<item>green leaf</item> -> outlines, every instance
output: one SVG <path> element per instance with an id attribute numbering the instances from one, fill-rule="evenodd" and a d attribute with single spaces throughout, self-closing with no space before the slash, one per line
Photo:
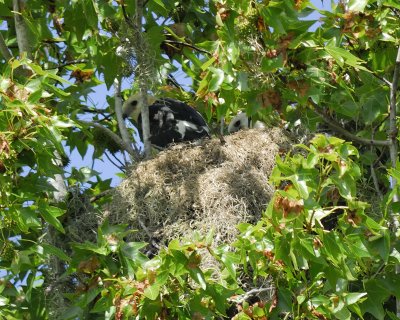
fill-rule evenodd
<path id="1" fill-rule="evenodd" d="M 215 57 L 211 57 L 211 58 L 201 65 L 201 69 L 204 71 L 209 69 L 208 68 L 216 61 L 216 58 Z"/>
<path id="2" fill-rule="evenodd" d="M 284 65 L 284 63 L 282 55 L 277 56 L 279 57 L 273 58 L 269 58 L 263 57 L 261 63 L 261 70 L 264 72 L 274 72 L 278 69 L 283 67 Z"/>
<path id="3" fill-rule="evenodd" d="M 299 193 L 299 196 L 303 199 L 307 199 L 309 196 L 309 190 L 307 182 L 311 179 L 306 175 L 308 174 L 296 174 L 289 177 L 288 177 L 293 183 L 295 187 Z"/>
<path id="4" fill-rule="evenodd" d="M 151 300 L 156 300 L 160 293 L 160 287 L 158 283 L 155 283 L 145 289 L 144 292 L 144 296 L 145 296 Z"/>
<path id="5" fill-rule="evenodd" d="M 64 214 L 64 210 L 63 210 L 59 208 L 50 206 L 42 205 L 39 209 L 40 213 L 45 220 L 47 222 L 56 228 L 56 229 L 62 233 L 66 233 L 61 223 L 57 218 L 58 217 Z"/>
<path id="6" fill-rule="evenodd" d="M 368 294 L 368 299 L 361 303 L 361 309 L 363 313 L 368 312 L 372 314 L 376 319 L 384 319 L 385 312 L 383 308 L 383 302 L 389 297 L 391 293 L 384 285 L 381 281 L 373 279 L 369 279 L 364 282 L 365 288 Z"/>
<path id="7" fill-rule="evenodd" d="M 248 74 L 245 72 L 239 72 L 238 75 L 237 79 L 238 83 L 238 90 L 241 91 L 247 91 L 249 90 L 248 83 Z"/>
<path id="8" fill-rule="evenodd" d="M 103 255 L 107 255 L 110 252 L 108 248 L 103 246 L 104 247 L 100 247 L 96 244 L 94 244 L 89 242 L 85 242 L 83 243 L 74 243 L 73 246 L 76 249 L 93 252 Z"/>
<path id="9" fill-rule="evenodd" d="M 60 259 L 67 262 L 70 262 L 71 258 L 65 254 L 62 250 L 54 246 L 49 244 L 44 243 L 40 245 L 39 244 L 39 249 L 41 246 L 44 254 L 54 255 L 58 257 Z"/>
<path id="10" fill-rule="evenodd" d="M 339 260 L 342 256 L 342 253 L 339 246 L 340 241 L 338 241 L 337 236 L 333 233 L 323 233 L 322 236 L 322 240 L 321 238 L 323 245 L 322 250 L 325 251 L 326 257 L 327 259 L 332 261 L 336 264 L 340 263 L 339 262 Z"/>
<path id="11" fill-rule="evenodd" d="M 135 262 L 139 264 L 143 264 L 149 260 L 140 250 L 144 248 L 148 244 L 141 242 L 130 242 L 122 245 L 121 251 L 125 257 L 130 259 Z"/>
<path id="12" fill-rule="evenodd" d="M 224 72 L 220 69 L 215 68 L 213 67 L 209 67 L 209 69 L 212 73 L 212 76 L 208 86 L 209 91 L 214 92 L 212 91 L 217 91 L 220 87 L 224 79 Z"/>
<path id="13" fill-rule="evenodd" d="M 390 233 L 388 230 L 384 230 L 381 232 L 382 236 L 375 238 L 371 238 L 370 243 L 371 247 L 378 252 L 379 256 L 383 259 L 384 262 L 387 262 L 389 257 L 391 248 Z"/>
<path id="14" fill-rule="evenodd" d="M 356 11 L 363 12 L 368 3 L 368 0 L 349 0 L 348 4 L 348 10 L 352 11 Z"/>
<path id="15" fill-rule="evenodd" d="M 236 279 L 236 268 L 235 264 L 239 263 L 240 261 L 239 257 L 235 253 L 231 252 L 225 252 L 221 257 L 221 261 L 222 261 L 224 265 L 227 269 L 230 275 L 233 279 Z"/>
<path id="16" fill-rule="evenodd" d="M 9 303 L 9 299 L 3 296 L 0 296 L 0 306 L 7 306 Z"/>
<path id="17" fill-rule="evenodd" d="M 351 255 L 359 259 L 372 257 L 372 256 L 367 248 L 362 241 L 362 236 L 361 236 L 357 234 L 350 234 L 346 236 L 346 243 L 350 250 Z"/>
<path id="18" fill-rule="evenodd" d="M 203 272 L 199 269 L 201 268 L 188 268 L 189 273 L 193 280 L 197 282 L 201 287 L 204 290 L 206 290 L 207 286 L 207 281 L 205 280 Z"/>
<path id="19" fill-rule="evenodd" d="M 20 214 L 22 219 L 20 227 L 22 231 L 27 232 L 31 228 L 40 227 L 41 225 L 36 209 L 32 206 L 28 207 L 24 207 L 20 208 L 19 213 Z"/>
<path id="20" fill-rule="evenodd" d="M 385 0 L 384 2 L 383 0 L 383 5 L 386 6 L 392 7 L 396 8 L 400 10 L 400 3 L 396 0 Z M 352 0 L 355 1 L 357 0 Z"/>
<path id="21" fill-rule="evenodd" d="M 63 312 L 61 318 L 62 320 L 66 320 L 80 318 L 83 312 L 81 311 L 83 311 L 80 307 L 76 306 L 71 306 L 73 307 L 70 307 Z"/>
<path id="22" fill-rule="evenodd" d="M 367 296 L 367 293 L 365 292 L 361 293 L 351 292 L 352 293 L 348 293 L 344 294 L 344 298 L 346 305 L 349 305 L 354 304 L 360 301 L 362 298 Z"/>
<path id="23" fill-rule="evenodd" d="M 365 63 L 363 60 L 355 56 L 348 51 L 344 49 L 339 47 L 329 46 L 325 46 L 324 49 L 333 59 L 335 59 L 339 66 L 343 67 L 343 66 L 347 64 L 348 65 L 359 69 L 362 70 L 368 71 L 368 69 L 367 69 L 361 65 Z"/>

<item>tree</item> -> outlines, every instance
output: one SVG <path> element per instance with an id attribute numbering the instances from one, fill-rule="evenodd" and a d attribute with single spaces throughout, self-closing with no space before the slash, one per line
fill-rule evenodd
<path id="1" fill-rule="evenodd" d="M 395 0 L 341 1 L 332 4 L 332 11 L 320 11 L 320 23 L 302 19 L 316 10 L 310 1 L 294 0 L 270 1 L 115 1 L 38 1 L 6 0 L 1 2 L 0 61 L 0 212 L 1 216 L 0 263 L 5 273 L 0 284 L 0 314 L 8 319 L 53 318 L 57 315 L 51 300 L 59 282 L 70 283 L 72 290 L 56 297 L 68 308 L 63 318 L 115 317 L 119 319 L 131 317 L 150 318 L 209 318 L 226 316 L 230 305 L 239 305 L 237 319 L 296 318 L 342 319 L 395 317 L 395 312 L 381 306 L 393 297 L 399 301 L 399 209 L 398 200 L 400 169 L 398 164 L 397 95 L 400 61 L 398 20 L 400 7 Z M 83 157 L 91 145 L 95 148 L 95 157 L 121 158 L 120 150 L 130 155 L 132 161 L 139 161 L 140 153 L 128 138 L 120 116 L 121 100 L 131 90 L 121 91 L 121 79 L 134 77 L 134 91 L 161 93 L 190 102 L 206 115 L 210 123 L 217 123 L 240 110 L 271 125 L 285 125 L 292 130 L 300 129 L 309 133 L 325 130 L 346 140 L 318 135 L 304 148 L 307 152 L 279 159 L 271 181 L 277 184 L 277 193 L 257 226 L 240 225 L 242 233 L 233 247 L 223 246 L 217 250 L 212 249 L 208 238 L 186 245 L 173 242 L 151 260 L 140 251 L 145 244 L 125 242 L 126 228 L 122 226 L 101 225 L 92 242 L 64 244 L 63 237 L 73 218 L 105 203 L 111 185 L 97 173 L 86 169 L 64 170 L 66 148 L 77 149 Z M 265 288 L 247 292 L 237 283 L 240 272 L 255 280 L 272 277 L 273 298 L 251 304 L 247 298 L 261 293 Z M 206 247 L 220 262 L 227 275 L 222 283 L 215 283 L 207 272 L 200 269 L 199 247 Z M 109 89 L 115 83 L 115 96 L 107 96 L 108 106 L 103 110 L 90 105 L 89 95 L 103 80 Z M 326 233 L 317 221 L 339 210 L 344 213 L 334 229 Z M 191 79 L 190 90 L 185 91 L 172 75 L 177 69 Z M 70 203 L 74 197 L 88 200 L 72 214 Z M 69 188 L 66 195 L 61 181 Z M 190 278 L 196 285 L 187 287 Z"/>

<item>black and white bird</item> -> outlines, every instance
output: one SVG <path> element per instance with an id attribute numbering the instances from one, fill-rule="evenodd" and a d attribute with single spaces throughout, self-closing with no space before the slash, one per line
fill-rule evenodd
<path id="1" fill-rule="evenodd" d="M 165 148 L 172 143 L 177 143 L 185 141 L 195 141 L 206 137 L 210 137 L 210 131 L 202 115 L 193 108 L 185 103 L 171 98 L 164 98 L 158 99 L 150 98 L 149 112 L 150 130 L 150 140 L 152 145 L 159 148 Z M 135 122 L 138 127 L 141 139 L 143 139 L 141 113 L 143 106 L 140 98 L 140 94 L 136 94 L 127 99 L 123 106 L 123 117 L 126 118 L 130 116 Z"/>
<path id="2" fill-rule="evenodd" d="M 265 124 L 263 122 L 259 121 L 258 120 L 253 123 L 251 117 L 248 117 L 245 112 L 240 112 L 242 113 L 237 114 L 231 121 L 228 126 L 228 133 L 233 133 L 243 129 L 256 128 L 265 128 Z"/>

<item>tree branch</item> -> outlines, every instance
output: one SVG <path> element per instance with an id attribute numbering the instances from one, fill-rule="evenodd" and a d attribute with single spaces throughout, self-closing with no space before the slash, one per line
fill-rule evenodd
<path id="1" fill-rule="evenodd" d="M 270 291 L 274 288 L 270 287 L 267 288 L 263 287 L 259 287 L 261 288 L 256 288 L 244 293 L 244 294 L 232 297 L 229 300 L 236 303 L 242 303 L 246 301 L 248 299 L 253 296 L 256 296 L 262 293 L 267 292 L 272 292 Z"/>
<path id="2" fill-rule="evenodd" d="M 309 102 L 312 106 L 312 110 L 319 115 L 330 128 L 340 134 L 341 134 L 350 140 L 364 145 L 383 146 L 390 146 L 391 142 L 390 140 L 378 140 L 362 138 L 355 135 L 351 133 L 342 127 L 338 122 L 319 110 L 320 108 L 317 104 L 310 99 L 309 98 Z"/>
<path id="3" fill-rule="evenodd" d="M 126 167 L 122 161 L 120 160 L 113 154 L 112 155 L 115 159 L 120 165 L 119 165 L 115 162 L 114 161 L 111 157 L 108 152 L 105 152 L 105 155 L 107 158 L 115 167 L 124 172 Z"/>
<path id="4" fill-rule="evenodd" d="M 136 26 L 135 31 L 136 45 L 134 46 L 135 50 L 138 67 L 138 74 L 136 75 L 139 81 L 140 96 L 141 102 L 143 107 L 141 111 L 142 127 L 142 131 L 144 147 L 145 157 L 148 158 L 151 156 L 150 127 L 149 116 L 148 101 L 147 96 L 148 88 L 145 69 L 149 71 L 150 67 L 147 60 L 145 55 L 149 53 L 147 44 L 143 38 L 142 30 L 143 8 L 143 0 L 136 0 L 136 13 L 135 22 Z"/>
<path id="5" fill-rule="evenodd" d="M 42 68 L 45 70 L 59 69 L 64 67 L 67 66 L 77 64 L 86 63 L 89 61 L 86 59 L 79 59 L 77 60 L 67 61 L 67 62 L 54 66 L 56 67 L 46 68 Z"/>
<path id="6" fill-rule="evenodd" d="M 121 88 L 121 84 L 119 80 L 115 78 L 114 82 L 115 96 L 115 112 L 121 137 L 125 144 L 129 149 L 128 153 L 129 153 L 132 162 L 137 161 L 139 155 L 138 150 L 133 150 L 131 142 L 131 138 L 127 130 L 122 114 L 122 107 Z"/>
<path id="7" fill-rule="evenodd" d="M 396 168 L 396 166 L 398 159 L 398 148 L 397 137 L 398 131 L 396 123 L 397 107 L 397 91 L 399 79 L 400 69 L 400 45 L 398 49 L 393 75 L 393 79 L 390 88 L 390 103 L 389 132 L 388 134 L 390 142 L 391 142 L 389 147 L 391 160 L 392 168 Z M 392 229 L 395 233 L 399 229 L 400 225 L 399 216 L 399 212 L 393 210 L 391 211 Z M 397 186 L 397 181 L 394 176 L 390 176 L 390 187 L 393 191 Z M 400 300 L 398 297 L 396 300 L 396 313 L 399 318 L 400 316 Z M 396 191 L 393 197 L 393 203 L 399 202 L 399 197 Z M 400 264 L 396 264 L 395 269 L 397 274 L 400 274 Z"/>
<path id="8" fill-rule="evenodd" d="M 110 189 L 103 191 L 98 194 L 93 196 L 89 199 L 90 203 L 92 203 L 102 198 L 103 197 L 110 195 L 113 193 L 114 193 L 114 189 Z"/>
<path id="9" fill-rule="evenodd" d="M 15 27 L 19 52 L 21 58 L 25 52 L 28 58 L 32 59 L 32 52 L 30 43 L 29 38 L 28 29 L 25 23 L 23 16 L 22 17 L 23 4 L 21 0 L 13 0 L 13 11 L 14 15 Z"/>
<path id="10" fill-rule="evenodd" d="M 84 124 L 88 126 L 97 128 L 101 130 L 113 140 L 119 146 L 121 150 L 128 152 L 131 156 L 135 157 L 136 155 L 135 151 L 133 151 L 133 154 L 129 153 L 133 150 L 131 146 L 125 144 L 125 142 L 116 134 L 114 132 L 98 123 L 89 121 L 80 120 L 76 121 Z"/>
<path id="11" fill-rule="evenodd" d="M 400 70 L 400 46 L 399 46 L 395 65 L 393 75 L 393 79 L 390 88 L 390 104 L 389 131 L 388 135 L 391 142 L 390 149 L 390 153 L 392 165 L 393 169 L 396 167 L 398 147 L 397 140 L 398 129 L 397 128 L 396 121 L 397 107 L 396 109 L 397 100 L 396 102 Z"/>
<path id="12" fill-rule="evenodd" d="M 185 42 L 173 40 L 165 40 L 162 42 L 169 44 L 173 44 L 185 46 L 193 49 L 199 52 L 204 53 L 208 55 L 211 55 L 211 53 L 205 50 L 191 44 Z"/>
<path id="13" fill-rule="evenodd" d="M 4 57 L 6 61 L 8 61 L 13 58 L 13 56 L 11 52 L 8 48 L 2 35 L 0 31 L 0 51 L 3 56 Z"/>

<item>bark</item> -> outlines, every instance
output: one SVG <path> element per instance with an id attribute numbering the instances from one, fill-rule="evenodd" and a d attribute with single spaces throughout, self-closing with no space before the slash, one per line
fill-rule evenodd
<path id="1" fill-rule="evenodd" d="M 147 75 L 147 71 L 151 69 L 151 67 L 146 59 L 148 55 L 147 45 L 142 33 L 143 31 L 143 27 L 142 23 L 143 17 L 143 10 L 144 0 L 136 0 L 136 13 L 135 22 L 136 34 L 136 45 L 135 47 L 137 63 L 138 66 L 137 71 L 136 78 L 139 83 L 140 97 L 142 101 L 143 108 L 141 112 L 142 126 L 142 131 L 144 147 L 145 157 L 149 158 L 151 155 L 150 128 L 149 115 L 147 94 L 149 89 Z"/>
<path id="2" fill-rule="evenodd" d="M 138 151 L 133 149 L 131 142 L 131 137 L 128 132 L 122 115 L 122 109 L 121 88 L 121 84 L 119 80 L 115 78 L 114 82 L 115 94 L 115 112 L 119 128 L 120 134 L 122 138 L 123 142 L 123 150 L 126 150 L 128 153 L 132 162 L 138 161 L 139 156 Z M 120 145 L 121 145 L 121 142 L 116 142 Z M 115 141 L 115 137 L 112 137 L 114 141 Z"/>
<path id="3" fill-rule="evenodd" d="M 120 149 L 125 151 L 129 153 L 131 156 L 135 156 L 136 152 L 135 152 L 130 144 L 130 141 L 127 145 L 119 136 L 109 129 L 98 123 L 94 122 L 80 120 L 79 122 L 83 123 L 89 126 L 97 128 L 101 130 L 113 140 L 118 145 Z"/>
<path id="4" fill-rule="evenodd" d="M 32 53 L 30 40 L 29 33 L 27 26 L 24 20 L 23 16 L 24 0 L 13 0 L 13 6 L 15 26 L 18 46 L 19 50 L 19 54 L 21 58 L 25 53 L 28 58 L 32 59 Z"/>
<path id="5" fill-rule="evenodd" d="M 390 147 L 389 145 L 392 168 L 396 168 L 396 166 L 398 159 L 398 144 L 397 139 L 398 131 L 396 123 L 397 107 L 397 93 L 400 70 L 400 46 L 399 46 L 397 55 L 393 75 L 393 79 L 390 88 L 390 97 L 389 138 L 391 142 Z M 395 211 L 391 211 L 392 228 L 393 232 L 397 232 L 400 226 L 399 217 L 399 212 Z M 397 180 L 392 175 L 390 178 L 390 186 L 392 190 L 396 190 L 397 186 Z M 400 317 L 400 299 L 396 298 L 396 310 L 397 316 Z M 395 203 L 399 201 L 399 196 L 396 191 L 393 197 L 393 202 Z M 400 275 L 400 264 L 396 264 L 396 273 Z"/>
<path id="6" fill-rule="evenodd" d="M 357 136 L 343 128 L 338 122 L 331 118 L 323 112 L 319 110 L 321 108 L 309 98 L 309 102 L 312 106 L 312 110 L 319 115 L 330 128 L 336 132 L 344 136 L 350 140 L 364 145 L 381 146 L 390 146 L 392 142 L 389 140 L 382 140 L 368 139 Z"/>

